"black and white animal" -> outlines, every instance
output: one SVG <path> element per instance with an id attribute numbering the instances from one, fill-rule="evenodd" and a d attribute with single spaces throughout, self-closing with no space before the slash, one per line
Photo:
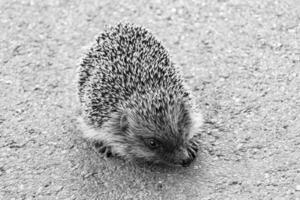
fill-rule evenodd
<path id="1" fill-rule="evenodd" d="M 98 142 L 100 151 L 106 155 L 110 154 L 120 156 L 127 159 L 140 160 L 157 163 L 164 163 L 170 165 L 188 166 L 196 156 L 198 148 L 198 139 L 199 129 L 202 124 L 202 115 L 194 109 L 193 100 L 179 72 L 171 61 L 167 51 L 157 39 L 147 29 L 131 24 L 119 24 L 108 29 L 100 35 L 83 59 L 79 69 L 78 90 L 81 107 L 81 116 L 79 120 L 82 131 L 85 137 Z"/>

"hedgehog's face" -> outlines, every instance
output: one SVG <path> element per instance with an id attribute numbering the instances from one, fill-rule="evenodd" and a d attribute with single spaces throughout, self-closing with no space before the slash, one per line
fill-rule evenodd
<path id="1" fill-rule="evenodd" d="M 193 126 L 192 116 L 188 112 L 170 113 L 169 117 L 165 117 L 164 119 L 154 119 L 150 116 L 146 119 L 142 117 L 135 111 L 121 117 L 121 127 L 124 132 L 127 146 L 125 150 L 126 155 L 134 159 L 140 159 L 156 163 L 163 163 L 168 165 L 187 166 L 195 159 L 198 148 L 192 136 Z M 201 124 L 201 121 L 197 122 Z"/>

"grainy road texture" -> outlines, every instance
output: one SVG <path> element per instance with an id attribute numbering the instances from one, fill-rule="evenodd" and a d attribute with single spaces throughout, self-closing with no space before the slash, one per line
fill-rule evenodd
<path id="1" fill-rule="evenodd" d="M 254 0 L 220 0 L 186 1 L 181 0 L 131 1 L 78 1 L 61 0 L 45 1 L 5 1 L 1 0 L 0 5 L 0 136 L 0 199 L 154 199 L 188 199 L 219 200 L 230 199 L 282 199 L 291 200 L 300 199 L 300 39 L 300 1 Z M 75 115 L 78 105 L 74 83 L 77 65 L 83 53 L 83 47 L 89 45 L 107 24 L 114 24 L 120 20 L 124 20 L 142 25 L 150 29 L 164 44 L 170 51 L 173 59 L 183 70 L 185 77 L 195 93 L 198 103 L 203 110 L 207 121 L 202 139 L 202 148 L 197 161 L 190 168 L 180 169 L 167 169 L 156 166 L 139 166 L 114 159 L 104 160 L 98 156 L 80 136 L 80 131 L 76 128 Z"/>

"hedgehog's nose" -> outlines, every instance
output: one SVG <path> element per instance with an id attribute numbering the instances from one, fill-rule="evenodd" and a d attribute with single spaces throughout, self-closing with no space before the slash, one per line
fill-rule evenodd
<path id="1" fill-rule="evenodd" d="M 187 167 L 193 162 L 194 158 L 193 157 L 189 157 L 189 158 L 183 160 L 181 164 L 183 167 Z"/>

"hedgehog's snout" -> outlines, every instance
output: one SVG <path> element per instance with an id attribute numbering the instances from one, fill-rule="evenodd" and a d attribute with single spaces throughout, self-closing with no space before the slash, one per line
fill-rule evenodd
<path id="1" fill-rule="evenodd" d="M 183 167 L 187 167 L 194 161 L 195 157 L 189 157 L 187 158 L 182 160 L 181 164 Z"/>

